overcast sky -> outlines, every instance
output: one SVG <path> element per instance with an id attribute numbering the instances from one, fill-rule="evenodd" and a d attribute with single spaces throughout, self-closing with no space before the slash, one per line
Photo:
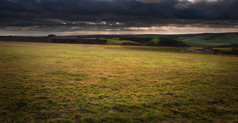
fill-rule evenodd
<path id="1" fill-rule="evenodd" d="M 46 35 L 50 33 L 63 35 L 80 34 L 179 34 L 184 33 L 225 32 L 238 32 L 238 0 L 0 0 L 0 35 Z"/>

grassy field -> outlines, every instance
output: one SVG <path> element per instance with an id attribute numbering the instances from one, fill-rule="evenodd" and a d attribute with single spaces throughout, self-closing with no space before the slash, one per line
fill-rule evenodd
<path id="1" fill-rule="evenodd" d="M 219 39 L 209 40 L 195 39 L 191 39 L 187 41 L 192 42 L 205 43 L 209 43 L 208 44 L 210 43 L 211 44 L 215 43 L 213 44 L 226 44 L 237 43 L 238 42 L 238 38 L 233 38 L 235 39 Z"/>
<path id="2" fill-rule="evenodd" d="M 216 34 L 207 34 L 199 35 L 189 36 L 189 34 L 187 38 L 186 36 L 184 37 L 179 37 L 178 40 L 181 40 L 188 44 L 188 45 L 193 46 L 217 46 L 222 45 L 237 44 L 238 42 L 238 34 L 236 33 L 222 33 L 218 34 L 214 33 Z"/>
<path id="3" fill-rule="evenodd" d="M 171 122 L 238 122 L 238 57 L 230 56 L 177 53 L 123 49 L 122 46 L 99 45 L 60 44 L 38 43 L 0 42 L 0 122 L 91 122 L 160 122 L 164 121 Z"/>

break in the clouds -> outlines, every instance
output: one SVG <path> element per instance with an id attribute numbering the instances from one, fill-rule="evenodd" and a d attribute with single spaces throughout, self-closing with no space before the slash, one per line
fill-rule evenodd
<path id="1" fill-rule="evenodd" d="M 100 33 L 105 34 L 119 34 L 154 33 L 152 34 L 161 33 L 191 33 L 214 32 L 229 32 L 238 31 L 238 0 L 0 0 L 0 35 L 13 34 L 20 34 L 22 35 L 26 34 L 41 35 L 50 33 L 63 34 L 96 34 Z"/>

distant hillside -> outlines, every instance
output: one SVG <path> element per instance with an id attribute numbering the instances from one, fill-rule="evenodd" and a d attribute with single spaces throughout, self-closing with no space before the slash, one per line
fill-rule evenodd
<path id="1" fill-rule="evenodd" d="M 238 44 L 238 33 L 221 33 L 217 34 L 203 34 L 192 36 L 179 37 L 178 39 L 182 40 L 186 43 L 192 45 L 190 44 L 197 45 L 223 45 L 234 44 Z"/>
<path id="2" fill-rule="evenodd" d="M 223 45 L 238 44 L 238 33 L 206 33 L 202 34 L 191 34 L 173 35 L 138 35 L 142 37 L 160 38 L 173 39 L 179 41 L 181 41 L 190 46 L 202 47 L 203 46 L 219 46 Z"/>
<path id="3" fill-rule="evenodd" d="M 182 47 L 188 47 L 190 46 L 184 43 L 184 42 L 173 39 L 166 37 L 149 37 L 133 36 L 127 36 L 123 37 L 119 36 L 121 37 L 111 38 L 98 38 L 102 40 L 107 40 L 107 44 L 114 45 L 133 45 L 150 46 L 165 46 Z"/>
<path id="4" fill-rule="evenodd" d="M 0 36 L 0 41 L 13 41 L 30 42 L 34 42 L 55 43 L 67 43 L 86 44 L 98 44 L 119 45 L 131 45 L 152 46 L 162 46 L 183 47 L 188 47 L 190 46 L 194 47 L 215 46 L 227 46 L 232 44 L 233 45 L 237 45 L 238 43 L 238 33 L 207 33 L 203 34 L 194 34 L 172 35 L 158 35 L 154 34 L 146 35 L 94 35 L 62 36 L 47 37 L 19 36 Z"/>

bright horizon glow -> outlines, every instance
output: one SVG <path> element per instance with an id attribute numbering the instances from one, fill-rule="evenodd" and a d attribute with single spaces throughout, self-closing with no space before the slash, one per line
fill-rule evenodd
<path id="1" fill-rule="evenodd" d="M 34 29 L 30 30 L 26 27 L 26 29 L 24 28 L 19 28 L 16 30 L 17 29 L 0 30 L 0 35 L 3 36 L 8 36 L 12 35 L 12 36 L 16 35 L 23 36 L 42 36 L 50 34 L 63 35 L 110 35 L 124 35 L 147 34 L 167 34 L 171 35 L 176 34 L 192 34 L 211 33 L 219 33 L 234 32 L 238 32 L 238 27 L 222 28 L 203 27 L 185 26 L 181 27 L 181 26 L 170 25 L 168 26 L 162 26 L 142 27 L 127 27 L 122 30 L 118 29 L 114 29 L 94 30 L 69 30 L 65 29 L 65 31 L 61 29 L 60 30 L 62 31 L 56 31 L 58 30 L 53 31 L 49 31 L 37 30 Z"/>

